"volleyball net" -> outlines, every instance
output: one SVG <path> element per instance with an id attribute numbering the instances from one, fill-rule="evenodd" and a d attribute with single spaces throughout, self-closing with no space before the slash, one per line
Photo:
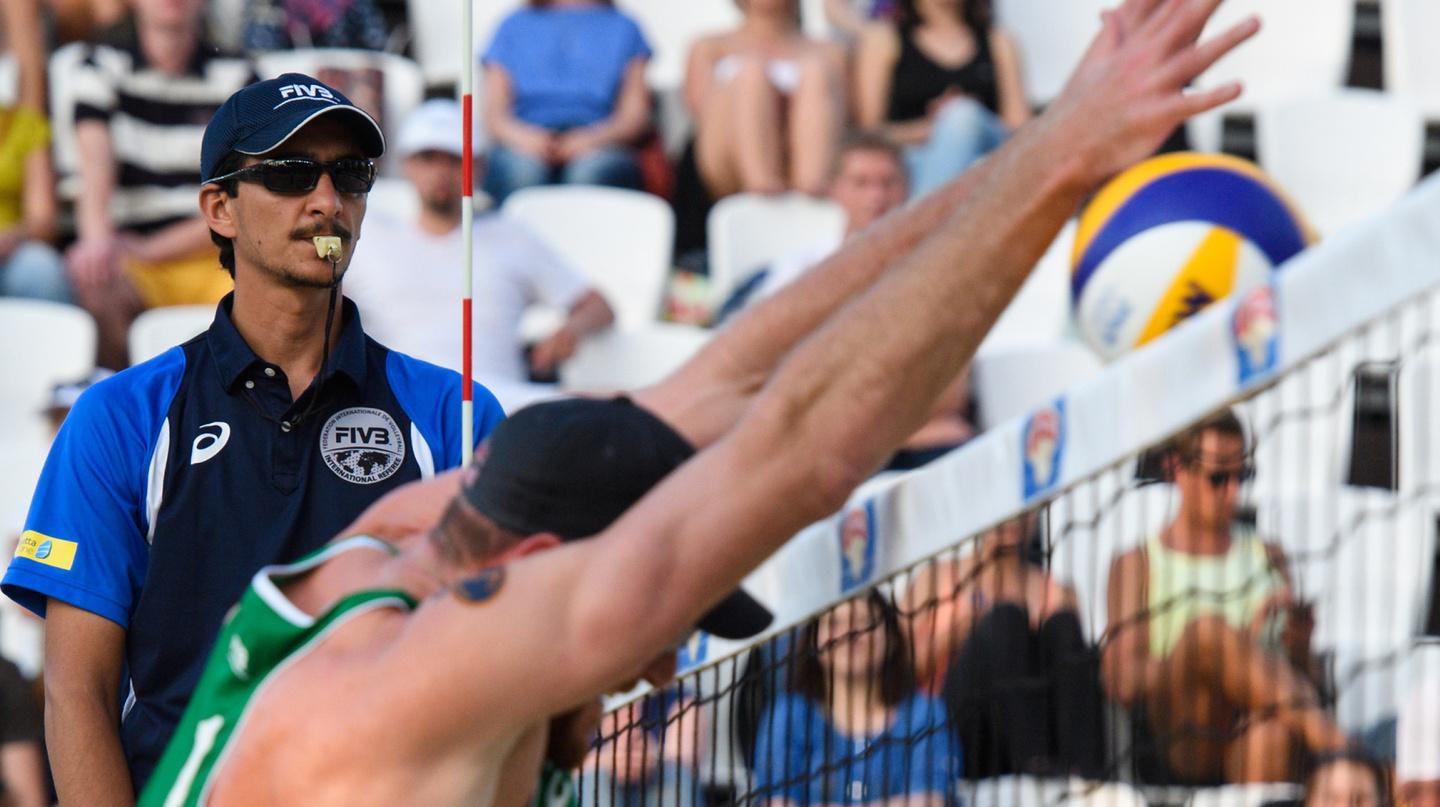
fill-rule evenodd
<path id="1" fill-rule="evenodd" d="M 1345 741 L 1383 758 L 1394 750 L 1386 732 L 1440 629 L 1436 540 L 1440 498 L 1440 436 L 1432 417 L 1440 377 L 1440 236 L 1431 225 L 1440 209 L 1440 184 L 1430 182 L 1381 219 L 1311 249 L 1277 273 L 1273 284 L 1207 310 L 1153 348 L 1130 355 L 1090 383 L 916 472 L 863 487 L 845 510 L 801 533 L 746 583 L 777 612 L 777 628 L 761 641 L 741 648 L 698 633 L 683 650 L 677 683 L 610 710 L 579 778 L 581 804 L 697 807 L 727 804 L 1184 804 L 1242 780 L 1272 780 L 1246 798 L 1293 798 L 1309 753 Z"/>

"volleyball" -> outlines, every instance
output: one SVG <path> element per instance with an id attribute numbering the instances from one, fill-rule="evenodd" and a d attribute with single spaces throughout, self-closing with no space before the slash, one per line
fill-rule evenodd
<path id="1" fill-rule="evenodd" d="M 1088 204 L 1079 219 L 1072 256 L 1072 297 L 1078 329 L 1083 339 L 1105 360 L 1112 360 L 1152 340 L 1218 300 L 1261 284 L 1275 269 L 1311 243 L 1311 232 L 1301 213 L 1270 178 L 1251 162 L 1223 154 L 1171 153 L 1144 161 L 1112 179 Z"/>

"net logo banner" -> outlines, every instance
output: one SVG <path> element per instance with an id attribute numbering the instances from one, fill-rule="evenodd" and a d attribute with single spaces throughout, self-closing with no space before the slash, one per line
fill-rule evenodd
<path id="1" fill-rule="evenodd" d="M 1050 405 L 1034 412 L 1026 419 L 1021 435 L 1022 479 L 1022 499 L 1027 502 L 1054 489 L 1060 478 L 1066 443 L 1066 415 L 1065 402 L 1062 397 Z"/>
<path id="2" fill-rule="evenodd" d="M 1232 316 L 1231 333 L 1238 366 L 1238 384 L 1243 387 L 1251 382 L 1274 373 L 1280 365 L 1280 323 L 1277 293 L 1274 284 L 1265 284 L 1246 293 L 1239 301 Z"/>
<path id="3" fill-rule="evenodd" d="M 875 505 L 873 500 L 867 500 L 863 505 L 848 511 L 840 521 L 838 536 L 840 553 L 841 593 L 848 593 L 863 585 L 873 577 L 876 567 L 876 524 Z"/>

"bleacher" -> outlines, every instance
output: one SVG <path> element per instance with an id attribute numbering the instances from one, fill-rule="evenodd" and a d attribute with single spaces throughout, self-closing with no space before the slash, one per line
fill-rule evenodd
<path id="1" fill-rule="evenodd" d="M 1203 88 L 1239 78 L 1247 85 L 1243 102 L 1194 120 L 1183 133 L 1189 148 L 1251 156 L 1289 192 L 1322 239 L 1279 276 L 1284 361 L 1262 380 L 1236 382 L 1229 305 L 1220 304 L 1158 346 L 1106 367 L 1080 339 L 1072 322 L 1070 271 L 1073 224 L 1062 231 L 981 347 L 972 367 L 982 437 L 921 471 L 872 479 L 851 501 L 872 524 L 863 571 L 845 555 L 842 512 L 802 532 L 747 582 L 777 614 L 770 642 L 793 634 L 817 614 L 869 588 L 898 592 L 918 568 L 942 556 L 968 554 L 975 535 L 1019 512 L 1045 510 L 1046 566 L 1077 591 L 1088 641 L 1105 640 L 1108 561 L 1172 517 L 1176 493 L 1165 483 L 1138 484 L 1143 452 L 1217 407 L 1233 403 L 1253 430 L 1256 479 L 1245 495 L 1258 530 L 1282 539 L 1301 590 L 1317 604 L 1315 641 L 1330 677 L 1338 721 L 1357 734 L 1393 715 L 1436 591 L 1440 435 L 1432 418 L 1440 361 L 1433 342 L 1439 245 L 1433 233 L 1440 185 L 1416 186 L 1440 158 L 1440 3 L 1435 0 L 1227 0 L 1213 29 L 1253 12 L 1267 19 L 1263 33 L 1196 83 Z M 673 322 L 681 293 L 672 247 L 677 218 L 667 199 L 643 192 L 557 185 L 515 193 L 499 211 L 526 224 L 608 296 L 618 313 L 615 329 L 589 342 L 558 371 L 561 389 L 579 394 L 629 389 L 659 380 L 701 348 L 714 333 L 692 316 Z M 81 309 L 0 298 L 0 442 L 7 459 L 0 477 L 0 533 L 19 531 L 53 428 L 42 414 L 53 388 L 93 370 L 94 325 Z M 427 97 L 452 94 L 464 63 L 453 0 L 381 0 L 393 28 L 389 52 L 314 49 L 254 55 L 260 77 L 319 68 L 378 71 L 384 84 L 380 118 L 388 136 Z M 715 307 L 745 276 L 798 247 L 840 237 L 844 214 L 829 201 L 739 194 L 720 201 L 708 216 L 709 275 L 699 282 L 700 309 Z M 1057 776 L 1015 777 L 957 784 L 956 795 L 971 805 L 1248 805 L 1297 796 L 1295 785 L 1170 790 L 1141 782 L 1130 763 L 1131 739 L 1118 729 L 1109 739 L 1113 775 L 1104 782 Z M 673 159 L 692 129 L 678 95 L 690 41 L 740 19 L 733 0 L 618 0 L 645 30 L 656 55 L 648 68 L 656 129 Z M 1026 61 L 1026 99 L 1038 110 L 1055 98 L 1098 25 L 1101 0 L 996 0 L 998 19 L 1016 35 Z M 712 736 L 698 769 L 709 793 L 745 801 L 751 777 L 731 736 L 732 699 L 751 648 L 708 637 L 692 641 L 681 684 L 701 695 L 702 705 L 679 719 L 703 720 Z M 1063 398 L 1073 441 L 1052 483 L 1040 495 L 1025 495 L 1023 434 L 1030 417 Z M 51 55 L 49 97 L 60 198 L 71 204 L 79 195 L 69 80 L 82 48 L 71 44 Z M 1393 487 L 1351 485 L 1373 437 L 1356 426 L 1375 406 L 1357 399 L 1357 371 L 1383 365 L 1390 387 L 1379 403 L 1395 436 L 1387 448 Z M 139 362 L 208 327 L 212 311 L 204 307 L 176 307 L 143 314 L 130 331 L 131 360 Z M 7 601 L 0 605 L 0 651 L 33 675 L 40 665 L 39 629 Z M 417 203 L 392 160 L 370 197 L 370 209 L 405 219 Z M 475 41 L 480 48 L 518 0 L 483 0 L 475 5 Z M 211 28 L 233 38 L 245 6 L 238 0 L 211 0 Z M 830 36 L 817 2 L 804 2 L 806 31 Z M 526 327 L 536 334 L 555 324 L 555 312 L 536 311 Z M 549 393 L 526 388 L 501 395 L 509 406 Z M 0 102 L 14 75 L 0 58 Z"/>

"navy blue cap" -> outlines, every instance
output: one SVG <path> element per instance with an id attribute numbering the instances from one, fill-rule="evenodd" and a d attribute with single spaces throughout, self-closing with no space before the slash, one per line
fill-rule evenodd
<path id="1" fill-rule="evenodd" d="M 688 441 L 662 420 L 624 397 L 609 399 L 574 398 L 533 404 L 505 418 L 487 438 L 486 458 L 475 477 L 462 490 L 462 495 L 479 511 L 501 527 L 522 536 L 548 532 L 568 542 L 601 533 L 675 469 L 696 453 Z M 734 590 L 699 621 L 698 628 L 723 639 L 745 639 L 764 631 L 773 618 L 768 609 L 741 589 Z"/>
<path id="2" fill-rule="evenodd" d="M 369 114 L 353 104 L 339 91 L 308 75 L 297 73 L 286 73 L 278 77 L 246 86 L 229 97 L 210 120 L 203 137 L 200 171 L 202 182 L 208 182 L 216 176 L 216 167 L 231 151 L 254 156 L 276 149 L 309 122 L 322 115 L 334 115 L 342 118 L 358 141 L 366 157 L 378 159 L 385 151 L 385 141 L 379 126 Z"/>

